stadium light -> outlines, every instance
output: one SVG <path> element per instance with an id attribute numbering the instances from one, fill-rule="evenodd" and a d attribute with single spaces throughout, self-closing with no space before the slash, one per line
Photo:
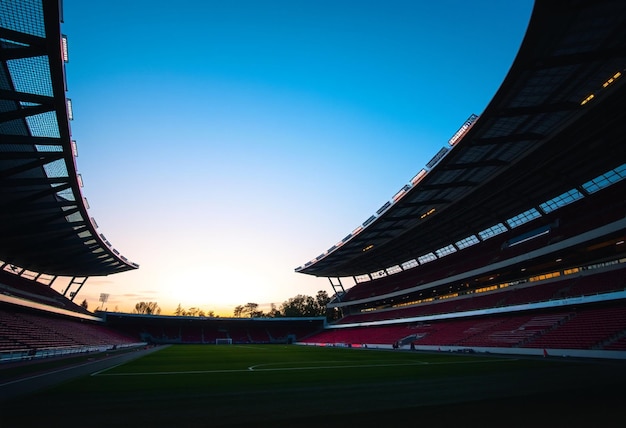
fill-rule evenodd
<path id="1" fill-rule="evenodd" d="M 581 106 L 586 104 L 590 101 L 596 96 L 593 93 L 589 95 L 580 103 Z"/>
<path id="2" fill-rule="evenodd" d="M 67 37 L 66 35 L 62 35 L 61 39 L 62 57 L 62 58 L 65 63 L 68 63 L 69 61 L 68 44 Z"/>
<path id="3" fill-rule="evenodd" d="M 435 208 L 433 208 L 431 209 L 425 213 L 420 216 L 420 219 L 422 219 L 430 215 L 434 212 L 435 212 Z"/>
<path id="4" fill-rule="evenodd" d="M 605 82 L 602 84 L 603 88 L 605 88 L 607 87 L 615 81 L 615 79 L 619 78 L 620 77 L 622 73 L 618 71 L 610 78 Z"/>
<path id="5" fill-rule="evenodd" d="M 66 101 L 67 105 L 67 109 L 68 117 L 69 120 L 73 120 L 73 114 L 72 103 L 71 99 L 68 98 Z"/>
<path id="6" fill-rule="evenodd" d="M 426 174 L 428 172 L 424 169 L 422 169 L 419 173 L 412 178 L 411 183 L 414 186 L 420 182 Z"/>
<path id="7" fill-rule="evenodd" d="M 451 146 L 455 146 L 461 139 L 469 130 L 471 128 L 478 118 L 478 115 L 472 114 L 464 123 L 448 142 Z"/>

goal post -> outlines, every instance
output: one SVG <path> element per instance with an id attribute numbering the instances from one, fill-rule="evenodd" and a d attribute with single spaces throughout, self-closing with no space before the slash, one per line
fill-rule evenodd
<path id="1" fill-rule="evenodd" d="M 215 344 L 218 345 L 232 345 L 232 338 L 216 338 L 215 340 Z"/>

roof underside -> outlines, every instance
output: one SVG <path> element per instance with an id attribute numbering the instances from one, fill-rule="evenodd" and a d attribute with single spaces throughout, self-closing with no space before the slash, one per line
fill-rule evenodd
<path id="1" fill-rule="evenodd" d="M 359 276 L 396 266 L 460 240 L 530 209 L 626 162 L 626 147 L 622 138 L 626 134 L 625 83 L 626 52 L 626 1 L 562 1 L 544 0 L 536 2 L 526 35 L 514 63 L 500 88 L 483 113 L 460 141 L 404 196 L 359 233 L 334 250 L 295 270 L 310 275 L 333 277 Z"/>
<path id="2" fill-rule="evenodd" d="M 80 188 L 75 162 L 75 147 L 71 140 L 69 123 L 71 111 L 65 96 L 64 41 L 60 32 L 60 6 L 58 0 L 9 0 L 0 2 L 0 261 L 42 274 L 66 276 L 101 276 L 133 269 L 139 267 L 119 254 L 96 230 L 96 226 L 90 219 Z"/>

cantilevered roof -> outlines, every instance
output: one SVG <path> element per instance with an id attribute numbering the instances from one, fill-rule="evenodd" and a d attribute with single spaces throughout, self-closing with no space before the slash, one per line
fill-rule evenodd
<path id="1" fill-rule="evenodd" d="M 134 269 L 139 266 L 127 260 L 97 231 L 95 222 L 90 218 L 81 191 L 75 163 L 76 149 L 70 133 L 71 107 L 70 100 L 66 99 L 65 66 L 67 59 L 67 42 L 60 32 L 61 18 L 60 0 L 3 0 L 0 4 L 0 261 L 32 271 L 55 276 L 100 276 Z"/>
<path id="2" fill-rule="evenodd" d="M 359 276 L 393 267 L 453 244 L 519 214 L 537 208 L 540 204 L 615 168 L 622 169 L 626 159 L 626 75 L 626 1 L 589 1 L 538 0 L 535 5 L 526 34 L 514 63 L 501 86 L 483 113 L 470 119 L 421 172 L 376 213 L 335 245 L 295 270 L 306 274 L 331 277 Z"/>

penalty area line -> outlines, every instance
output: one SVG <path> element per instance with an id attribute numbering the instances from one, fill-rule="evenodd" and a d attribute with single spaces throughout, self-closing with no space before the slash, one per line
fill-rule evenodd
<path id="1" fill-rule="evenodd" d="M 177 371 L 155 372 L 136 372 L 114 373 L 105 373 L 104 374 L 105 370 L 98 372 L 92 374 L 91 376 L 140 376 L 163 375 L 169 375 L 200 374 L 223 373 L 227 373 L 246 372 L 249 370 L 243 369 L 231 369 L 229 370 L 211 370 L 189 371 Z"/>

